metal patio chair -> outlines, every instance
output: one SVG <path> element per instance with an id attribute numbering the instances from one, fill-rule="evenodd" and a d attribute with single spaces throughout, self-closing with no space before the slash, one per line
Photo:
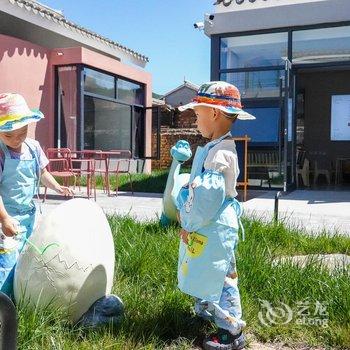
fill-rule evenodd
<path id="1" fill-rule="evenodd" d="M 116 184 L 115 191 L 117 196 L 118 194 L 119 185 L 118 178 L 119 174 L 128 174 L 130 181 L 130 188 L 133 196 L 134 193 L 133 187 L 131 171 L 131 167 L 132 153 L 128 150 L 112 150 L 107 152 L 102 152 L 107 158 L 107 191 L 110 196 L 110 175 L 115 174 L 116 178 Z"/>
<path id="2" fill-rule="evenodd" d="M 99 151 L 85 150 L 81 151 L 71 151 L 71 168 L 72 172 L 76 175 L 79 188 L 80 191 L 81 185 L 80 181 L 82 176 L 86 176 L 87 182 L 86 180 L 88 198 L 90 198 L 91 192 L 93 189 L 94 193 L 94 198 L 96 202 L 96 189 L 95 166 L 95 154 Z"/>
<path id="3" fill-rule="evenodd" d="M 46 151 L 47 159 L 48 157 L 49 163 L 47 169 L 50 173 L 50 174 L 56 178 L 63 178 L 63 185 L 69 187 L 69 181 L 72 177 L 74 180 L 74 189 L 76 185 L 76 176 L 72 169 L 71 157 L 71 153 L 70 149 L 66 148 L 48 148 Z M 43 203 L 46 199 L 47 191 L 47 187 L 45 185 L 45 189 L 43 199 Z"/>
<path id="4" fill-rule="evenodd" d="M 304 150 L 297 150 L 296 169 L 296 184 L 298 188 L 300 183 L 299 180 L 299 175 L 301 176 L 303 183 L 304 186 L 309 187 L 310 185 L 310 179 L 309 181 L 310 175 L 310 163 L 308 159 L 306 157 L 306 151 Z"/>

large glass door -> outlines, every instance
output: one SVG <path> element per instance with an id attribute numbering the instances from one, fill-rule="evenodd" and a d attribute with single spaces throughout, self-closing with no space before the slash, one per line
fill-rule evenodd
<path id="1" fill-rule="evenodd" d="M 293 71 L 291 62 L 287 59 L 285 61 L 285 69 L 281 84 L 281 131 L 282 131 L 280 139 L 280 154 L 283 160 L 283 191 L 289 191 L 295 189 L 296 185 L 296 149 L 295 147 L 296 143 L 295 120 L 295 72 Z"/>
<path id="2" fill-rule="evenodd" d="M 84 140 L 83 149 L 94 149 L 106 151 L 111 150 L 131 150 L 132 110 L 132 106 L 101 98 L 85 95 L 84 98 Z"/>
<path id="3" fill-rule="evenodd" d="M 133 110 L 132 125 L 132 153 L 135 158 L 144 159 L 160 159 L 160 118 L 161 112 L 159 106 L 151 107 L 144 107 L 134 106 Z"/>

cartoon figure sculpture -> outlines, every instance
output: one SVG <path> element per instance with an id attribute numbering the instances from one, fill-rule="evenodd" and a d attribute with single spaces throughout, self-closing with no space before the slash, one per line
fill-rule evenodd
<path id="1" fill-rule="evenodd" d="M 161 223 L 165 226 L 173 222 L 177 221 L 177 215 L 176 200 L 181 188 L 189 183 L 190 174 L 187 173 L 179 174 L 181 166 L 184 162 L 191 158 L 192 154 L 189 143 L 183 140 L 179 140 L 173 148 L 172 146 L 171 153 L 173 160 L 170 169 L 163 197 L 163 209 L 161 219 Z"/>
<path id="2" fill-rule="evenodd" d="M 14 283 L 14 290 L 16 302 L 24 299 L 31 306 L 44 308 L 48 305 L 64 308 L 70 321 L 86 326 L 92 326 L 105 323 L 120 321 L 123 311 L 123 304 L 117 296 L 110 295 L 113 283 L 115 254 L 112 234 L 107 219 L 101 208 L 91 201 L 80 199 L 72 199 L 60 205 L 42 219 L 40 223 L 30 238 L 30 242 L 21 253 L 16 267 Z"/>

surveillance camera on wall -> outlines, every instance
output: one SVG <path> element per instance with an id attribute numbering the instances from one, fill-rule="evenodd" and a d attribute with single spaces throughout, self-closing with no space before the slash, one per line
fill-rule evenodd
<path id="1" fill-rule="evenodd" d="M 203 30 L 204 28 L 204 22 L 197 22 L 195 23 L 194 24 L 194 28 L 196 29 Z"/>
<path id="2" fill-rule="evenodd" d="M 214 17 L 216 17 L 212 14 L 208 16 L 208 18 L 210 21 L 214 20 Z"/>

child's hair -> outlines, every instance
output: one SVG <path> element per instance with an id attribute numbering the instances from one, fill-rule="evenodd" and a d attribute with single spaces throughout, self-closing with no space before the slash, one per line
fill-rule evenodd
<path id="1" fill-rule="evenodd" d="M 225 112 L 221 110 L 222 115 L 228 119 L 229 119 L 233 122 L 236 121 L 236 120 L 238 116 L 237 114 L 232 114 Z"/>

